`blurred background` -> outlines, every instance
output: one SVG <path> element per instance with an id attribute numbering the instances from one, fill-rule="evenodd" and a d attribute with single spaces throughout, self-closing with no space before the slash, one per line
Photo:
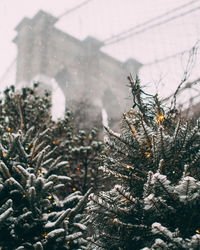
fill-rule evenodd
<path id="1" fill-rule="evenodd" d="M 127 78 L 130 74 L 139 76 L 145 92 L 153 94 L 157 93 L 163 98 L 169 99 L 180 83 L 181 88 L 176 101 L 186 109 L 190 104 L 198 108 L 200 90 L 199 86 L 200 76 L 200 55 L 199 51 L 200 27 L 200 0 L 82 0 L 28 0 L 0 0 L 0 7 L 0 92 L 12 83 L 18 87 L 31 86 L 32 82 L 37 81 L 41 83 L 42 88 L 47 88 L 52 91 L 53 113 L 55 118 L 61 117 L 66 107 L 71 109 L 83 119 L 87 121 L 84 126 L 88 125 L 87 115 L 92 116 L 91 121 L 98 124 L 101 114 L 107 114 L 113 124 L 118 121 L 121 113 L 130 108 L 131 101 Z"/>

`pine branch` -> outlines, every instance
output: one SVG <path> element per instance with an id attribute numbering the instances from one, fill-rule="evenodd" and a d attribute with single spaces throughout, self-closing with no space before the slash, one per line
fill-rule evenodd
<path id="1" fill-rule="evenodd" d="M 172 233 L 165 227 L 164 227 L 159 223 L 155 223 L 153 224 L 152 225 L 152 232 L 156 234 L 157 233 L 161 234 L 165 238 L 168 240 L 173 242 L 178 248 L 182 249 L 183 244 L 184 243 L 179 240 L 181 239 L 175 238 L 174 238 Z"/>
<path id="2" fill-rule="evenodd" d="M 110 212 L 116 215 L 118 215 L 118 213 L 116 209 L 112 206 L 111 206 L 106 203 L 100 198 L 96 196 L 93 194 L 92 193 L 89 197 L 89 199 L 93 201 L 93 202 L 97 204 L 102 208 L 105 210 Z"/>
<path id="3" fill-rule="evenodd" d="M 107 131 L 109 135 L 114 137 L 118 140 L 125 144 L 126 145 L 130 146 L 129 145 L 129 143 L 125 140 L 122 138 L 121 137 L 121 136 L 114 132 L 108 127 L 104 126 L 105 130 Z"/>
<path id="4" fill-rule="evenodd" d="M 23 181 L 26 181 L 29 177 L 30 174 L 26 171 L 27 170 L 22 167 L 23 166 L 18 165 L 17 166 L 13 166 L 12 168 L 14 172 L 15 171 L 18 175 L 20 175 Z"/>
<path id="5" fill-rule="evenodd" d="M 77 205 L 73 208 L 71 210 L 69 214 L 69 218 L 71 216 L 75 217 L 73 216 L 80 211 L 83 207 L 91 192 L 92 192 L 92 188 L 90 188 L 80 200 Z"/>
<path id="6" fill-rule="evenodd" d="M 64 237 L 65 233 L 65 230 L 62 228 L 58 229 L 56 229 L 48 233 L 46 237 L 47 242 L 49 241 L 53 242 L 51 241 L 55 240 L 60 237 Z"/>
<path id="7" fill-rule="evenodd" d="M 7 211 L 10 207 L 11 208 L 13 203 L 11 199 L 8 200 L 4 203 L 6 204 L 3 204 L 0 208 L 0 215 Z"/>
<path id="8" fill-rule="evenodd" d="M 4 163 L 3 161 L 0 161 L 0 171 L 4 179 L 8 179 L 12 176 L 11 175 L 8 168 Z"/>
<path id="9" fill-rule="evenodd" d="M 181 119 L 179 119 L 177 124 L 176 127 L 174 134 L 174 136 L 172 142 L 172 146 L 175 145 L 176 140 L 181 127 Z"/>
<path id="10" fill-rule="evenodd" d="M 5 158 L 6 162 L 11 156 L 19 144 L 19 135 L 15 136 L 13 141 L 9 149 L 6 154 Z"/>
<path id="11" fill-rule="evenodd" d="M 160 209 L 157 203 L 159 200 L 155 198 L 156 197 L 152 194 L 151 194 L 144 199 L 144 204 L 145 204 L 147 205 L 143 208 L 147 210 L 149 209 L 149 203 L 153 205 L 160 215 L 162 219 L 163 215 L 163 213 Z"/>
<path id="12" fill-rule="evenodd" d="M 123 118 L 124 118 L 133 136 L 141 152 L 142 150 L 142 149 L 137 137 L 137 133 L 136 130 L 133 125 L 129 120 L 126 115 L 127 114 L 123 114 Z"/>
<path id="13" fill-rule="evenodd" d="M 43 158 L 45 154 L 45 150 L 42 151 L 38 154 L 36 160 L 37 158 L 36 163 L 36 165 L 34 169 L 34 172 L 37 177 L 38 175 L 38 171 L 41 167 L 41 164 L 43 160 Z"/>
<path id="14" fill-rule="evenodd" d="M 149 170 L 148 175 L 147 181 L 144 185 L 143 199 L 144 198 L 145 198 L 149 195 L 152 179 L 153 173 L 154 172 L 150 171 Z"/>
<path id="15" fill-rule="evenodd" d="M 129 228 L 134 229 L 144 229 L 142 230 L 147 229 L 150 227 L 140 224 L 141 225 L 136 225 L 128 223 L 125 223 L 121 221 L 117 218 L 116 217 L 113 221 L 113 223 L 114 223 L 118 224 L 122 226 L 131 229 Z"/>
<path id="16" fill-rule="evenodd" d="M 22 110 L 22 106 L 21 102 L 20 97 L 18 94 L 16 97 L 17 98 L 16 102 L 17 100 L 17 105 L 16 106 L 18 110 L 20 118 L 20 124 L 23 130 L 25 125 L 24 122 L 24 120 Z"/>
<path id="17" fill-rule="evenodd" d="M 176 160 L 179 156 L 183 148 L 184 148 L 187 135 L 189 127 L 189 123 L 187 120 L 186 126 L 183 137 L 183 140 L 179 150 L 176 152 L 171 164 L 173 166 Z"/>
<path id="18" fill-rule="evenodd" d="M 153 153 L 153 157 L 154 165 L 157 166 L 158 159 L 157 158 L 156 149 L 155 136 L 156 135 L 152 135 L 152 139 Z"/>
<path id="19" fill-rule="evenodd" d="M 16 147 L 18 151 L 18 152 L 23 159 L 26 160 L 30 159 L 30 157 L 25 151 L 20 141 L 18 140 L 16 140 Z"/>
<path id="20" fill-rule="evenodd" d="M 134 198 L 133 197 L 129 192 L 126 192 L 126 191 L 123 187 L 119 185 L 115 185 L 115 188 L 123 197 L 132 202 L 135 203 L 136 199 Z"/>
<path id="21" fill-rule="evenodd" d="M 160 137 L 161 146 L 162 158 L 165 159 L 166 159 L 165 150 L 164 142 L 163 137 L 163 130 L 162 126 L 159 127 Z"/>
<path id="22" fill-rule="evenodd" d="M 173 190 L 172 189 L 169 185 L 171 183 L 167 180 L 166 176 L 162 175 L 158 173 L 157 173 L 153 175 L 152 182 L 156 181 L 165 192 L 171 200 L 175 200 L 174 199 L 171 193 L 169 193 Z"/>
<path id="23" fill-rule="evenodd" d="M 161 175 L 163 164 L 164 164 L 164 160 L 162 159 L 161 158 L 158 168 L 158 173 L 160 173 Z"/>
<path id="24" fill-rule="evenodd" d="M 103 249 L 103 246 L 99 244 L 90 237 L 88 237 L 87 240 L 93 244 L 99 247 L 102 247 Z"/>
<path id="25" fill-rule="evenodd" d="M 123 175 L 115 171 L 109 169 L 104 166 L 102 166 L 98 168 L 100 169 L 98 170 L 101 170 L 105 173 L 112 175 L 118 178 L 125 179 L 129 179 L 131 178 L 125 175 Z"/>
<path id="26" fill-rule="evenodd" d="M 125 156 L 127 157 L 130 155 L 126 152 L 125 152 L 118 147 L 116 147 L 116 145 L 108 141 L 107 140 L 106 144 L 109 145 L 110 148 Z"/>
<path id="27" fill-rule="evenodd" d="M 15 187 L 22 193 L 20 194 L 25 194 L 26 193 L 24 189 L 21 184 L 12 177 L 10 178 L 5 181 L 6 186 L 7 185 L 10 185 Z"/>
<path id="28" fill-rule="evenodd" d="M 151 141 L 151 140 L 147 131 L 144 123 L 141 117 L 141 121 L 142 127 L 144 131 L 145 137 L 148 143 L 148 147 L 151 149 L 152 148 Z"/>

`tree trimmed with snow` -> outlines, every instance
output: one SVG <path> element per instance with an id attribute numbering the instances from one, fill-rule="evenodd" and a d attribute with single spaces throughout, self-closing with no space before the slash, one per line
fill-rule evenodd
<path id="1" fill-rule="evenodd" d="M 90 243 L 88 249 L 183 249 L 199 249 L 200 230 L 199 225 L 200 217 L 198 211 L 200 200 L 200 183 L 199 179 L 200 147 L 200 129 L 198 121 L 195 125 L 191 122 L 185 120 L 177 110 L 173 108 L 166 110 L 156 96 L 148 95 L 141 89 L 138 78 L 134 82 L 130 77 L 129 79 L 133 97 L 133 108 L 127 113 L 123 115 L 122 127 L 122 131 L 120 135 L 107 128 L 109 139 L 107 143 L 107 150 L 108 154 L 104 158 L 104 165 L 100 168 L 106 176 L 110 176 L 110 179 L 115 181 L 116 186 L 109 191 L 102 191 L 97 195 L 91 194 L 88 206 L 88 210 L 90 214 L 87 218 L 92 225 L 94 234 L 89 239 Z"/>
<path id="2" fill-rule="evenodd" d="M 47 164 L 52 154 L 51 148 L 48 144 L 48 137 L 49 129 L 42 132 L 36 137 L 31 134 L 35 129 L 31 129 L 26 133 L 20 132 L 16 133 L 7 132 L 3 133 L 0 143 L 0 185 L 1 189 L 0 196 L 1 205 L 0 210 L 0 245 L 3 250 L 18 249 L 53 249 L 83 249 L 87 242 L 84 238 L 87 227 L 82 222 L 82 212 L 84 208 L 84 204 L 90 192 L 90 189 L 83 197 L 79 191 L 69 194 L 61 201 L 57 195 L 57 191 L 63 188 L 66 182 L 70 182 L 71 178 L 57 174 L 51 174 L 52 168 L 58 168 L 68 164 L 60 159 L 55 159 L 53 163 L 47 168 Z"/>
<path id="3" fill-rule="evenodd" d="M 77 126 L 73 125 L 77 118 L 67 109 L 63 118 L 56 121 L 52 120 L 51 113 L 51 94 L 47 92 L 43 95 L 39 95 L 39 83 L 35 83 L 33 88 L 23 88 L 17 91 L 14 86 L 7 88 L 4 92 L 3 98 L 0 101 L 0 136 L 2 137 L 7 132 L 17 133 L 19 129 L 25 134 L 37 137 L 39 133 L 41 133 L 47 129 L 49 129 L 48 135 L 44 135 L 46 140 L 51 148 L 52 152 L 46 164 L 50 165 L 54 163 L 55 158 L 59 157 L 59 160 L 68 161 L 68 164 L 64 166 L 59 166 L 59 170 L 55 168 L 51 169 L 51 173 L 58 172 L 63 175 L 67 175 L 71 177 L 71 182 L 66 185 L 65 189 L 67 193 L 77 190 L 86 193 L 89 188 L 93 187 L 96 191 L 102 184 L 98 174 L 98 168 L 100 160 L 100 154 L 103 150 L 103 145 L 99 137 L 97 129 L 93 128 L 88 130 L 87 132 L 81 129 Z M 32 146 L 30 147 L 28 142 L 25 147 L 26 151 L 30 153 Z"/>

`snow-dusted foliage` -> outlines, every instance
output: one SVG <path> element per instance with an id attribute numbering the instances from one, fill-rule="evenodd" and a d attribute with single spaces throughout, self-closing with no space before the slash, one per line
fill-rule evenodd
<path id="1" fill-rule="evenodd" d="M 48 125 L 51 120 L 50 109 L 51 107 L 50 96 L 47 91 L 44 96 L 40 98 L 38 91 L 38 83 L 35 83 L 33 88 L 22 88 L 21 91 L 17 91 L 14 86 L 8 87 L 10 88 L 5 89 L 3 98 L 0 102 L 0 126 L 1 124 L 0 135 L 4 131 L 10 131 L 15 132 L 21 129 L 26 131 L 33 126 L 37 128 L 37 131 L 41 131 L 47 128 Z"/>
<path id="2" fill-rule="evenodd" d="M 196 244 L 196 250 L 200 247 L 198 239 L 200 233 L 199 226 L 200 217 L 198 213 L 198 209 L 200 201 L 200 197 L 199 186 L 200 182 L 189 176 L 183 178 L 176 184 L 172 184 L 162 174 L 154 173 L 151 182 L 147 181 L 146 185 L 149 185 L 149 195 L 144 196 L 144 200 L 138 197 L 134 197 L 129 188 L 117 185 L 111 191 L 101 192 L 98 197 L 92 194 L 89 197 L 88 211 L 91 215 L 90 219 L 95 229 L 95 234 L 90 239 L 90 247 L 97 249 L 114 249 L 119 247 L 123 249 L 131 249 L 132 245 L 136 249 L 140 249 L 144 247 L 148 247 L 148 249 L 161 249 L 165 246 L 170 249 L 190 249 L 190 244 Z M 153 238 L 155 242 L 152 244 Z"/>
<path id="3" fill-rule="evenodd" d="M 77 117 L 73 118 L 72 113 L 68 110 L 66 110 L 64 118 L 57 121 L 52 120 L 50 109 L 51 105 L 51 95 L 47 92 L 42 96 L 39 95 L 38 83 L 35 83 L 33 88 L 24 88 L 20 90 L 15 90 L 14 85 L 4 91 L 4 96 L 2 100 L 0 100 L 0 136 L 3 136 L 3 132 L 16 133 L 20 130 L 25 133 L 27 138 L 25 139 L 28 143 L 25 147 L 27 153 L 34 148 L 41 152 L 45 144 L 52 149 L 48 151 L 43 162 L 43 167 L 48 167 L 48 174 L 58 173 L 62 175 L 70 175 L 71 181 L 65 188 L 67 193 L 78 190 L 84 193 L 91 187 L 98 189 L 102 184 L 98 174 L 99 173 L 98 168 L 100 159 L 99 156 L 103 149 L 103 144 L 98 138 L 98 132 L 96 128 L 90 129 L 86 132 L 74 124 Z M 34 145 L 30 146 L 30 137 L 36 137 L 44 132 L 48 128 L 48 133 L 43 135 L 44 139 L 41 144 L 36 140 Z M 62 161 L 62 163 L 57 164 L 57 161 Z M 43 157 L 41 154 L 41 160 Z"/>
<path id="4" fill-rule="evenodd" d="M 77 191 L 67 195 L 64 200 L 60 200 L 60 192 L 71 179 L 69 176 L 62 176 L 56 173 L 52 174 L 52 170 L 67 166 L 68 162 L 64 161 L 59 157 L 50 162 L 50 159 L 53 155 L 51 147 L 48 143 L 48 137 L 49 129 L 39 133 L 36 138 L 31 134 L 32 128 L 27 133 L 21 132 L 18 133 L 4 132 L 0 141 L 0 245 L 3 250 L 18 249 L 42 249 L 46 250 L 61 249 L 83 249 L 87 242 L 84 238 L 86 233 L 87 228 L 82 219 L 82 212 L 90 190 L 83 196 Z"/>
<path id="5" fill-rule="evenodd" d="M 94 233 L 89 238 L 89 244 L 88 249 L 131 249 L 200 249 L 199 237 L 200 231 L 199 225 L 200 217 L 198 210 L 200 202 L 199 169 L 200 159 L 199 155 L 200 149 L 200 130 L 199 123 L 195 124 L 189 121 L 185 121 L 175 109 L 165 110 L 156 96 L 147 95 L 140 87 L 138 79 L 135 81 L 129 78 L 133 96 L 133 108 L 123 116 L 121 135 L 117 134 L 109 129 L 107 129 L 109 140 L 107 140 L 107 154 L 104 158 L 104 164 L 100 168 L 104 175 L 109 177 L 112 183 L 117 184 L 109 191 L 103 191 L 96 195 L 92 194 L 89 197 L 89 202 L 87 208 L 90 215 L 87 219 L 91 224 Z"/>

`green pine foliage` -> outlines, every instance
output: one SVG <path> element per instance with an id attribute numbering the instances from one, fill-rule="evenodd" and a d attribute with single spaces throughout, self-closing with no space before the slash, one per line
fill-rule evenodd
<path id="1" fill-rule="evenodd" d="M 60 189 L 64 188 L 66 183 L 70 181 L 70 177 L 52 173 L 52 169 L 58 169 L 64 166 L 68 166 L 68 162 L 64 162 L 60 157 L 56 159 L 47 167 L 50 158 L 53 154 L 53 151 L 48 143 L 49 135 L 49 128 L 34 137 L 34 128 L 30 128 L 26 133 L 19 131 L 18 133 L 4 132 L 0 141 L 0 236 L 0 245 L 3 250 L 24 249 L 42 249 L 46 250 L 61 249 L 84 249 L 87 242 L 84 238 L 87 227 L 82 222 L 82 216 L 84 205 L 91 190 L 88 190 L 84 196 L 78 191 L 67 195 L 64 199 L 60 199 L 57 194 Z"/>
<path id="2" fill-rule="evenodd" d="M 104 157 L 104 162 L 100 169 L 106 176 L 110 176 L 110 180 L 115 182 L 115 187 L 108 191 L 102 191 L 97 194 L 90 194 L 87 210 L 88 214 L 87 218 L 91 225 L 93 230 L 93 234 L 89 239 L 88 249 L 131 249 L 200 249 L 200 230 L 199 225 L 200 217 L 198 212 L 200 201 L 200 194 L 199 190 L 200 184 L 199 172 L 200 156 L 200 129 L 198 121 L 195 124 L 183 118 L 179 112 L 174 108 L 169 109 L 165 108 L 156 96 L 147 95 L 140 86 L 138 78 L 134 81 L 130 78 L 129 79 L 133 97 L 133 106 L 129 112 L 123 115 L 121 134 L 117 134 L 110 129 L 106 128 L 109 138 L 107 142 L 107 153 Z"/>
<path id="3" fill-rule="evenodd" d="M 74 125 L 74 120 L 72 113 L 68 110 L 66 110 L 64 118 L 60 119 L 57 121 L 53 121 L 51 115 L 51 95 L 47 92 L 42 96 L 39 95 L 39 87 L 38 83 L 35 83 L 33 88 L 24 88 L 20 90 L 16 90 L 13 85 L 5 90 L 3 97 L 0 101 L 0 137 L 5 136 L 6 131 L 7 132 L 17 133 L 19 129 L 29 137 L 37 137 L 48 129 L 48 134 L 44 134 L 43 142 L 41 146 L 45 145 L 51 148 L 53 152 L 49 152 L 48 159 L 44 164 L 44 168 L 51 168 L 50 174 L 57 173 L 70 176 L 72 180 L 65 187 L 61 193 L 65 197 L 65 193 L 74 192 L 74 190 L 80 191 L 85 194 L 89 188 L 92 187 L 96 190 L 103 185 L 99 177 L 98 170 L 100 159 L 99 155 L 103 151 L 103 147 L 102 143 L 99 139 L 97 129 L 88 129 L 87 133 Z M 25 152 L 32 153 L 34 158 L 34 149 L 39 150 L 40 146 L 36 140 L 34 145 L 29 142 L 25 145 Z M 58 157 L 58 161 L 69 162 L 66 164 L 57 166 L 55 162 Z"/>
<path id="4" fill-rule="evenodd" d="M 55 151 L 54 156 L 62 156 L 62 160 L 68 161 L 69 168 L 65 170 L 65 174 L 71 175 L 72 180 L 70 184 L 66 186 L 67 193 L 69 191 L 78 190 L 84 193 L 91 187 L 95 190 L 99 189 L 103 184 L 99 175 L 98 167 L 101 161 L 100 155 L 104 149 L 103 143 L 99 140 L 98 135 L 97 129 L 93 128 L 87 132 L 83 130 L 76 131 L 74 127 L 67 125 L 71 122 L 70 117 L 70 112 L 68 111 L 64 119 L 60 120 L 53 126 L 52 131 L 52 147 Z"/>
<path id="5" fill-rule="evenodd" d="M 11 199 L 7 200 L 5 199 L 3 204 L 1 205 L 0 210 L 0 224 L 1 238 L 2 240 L 5 236 L 10 234 L 11 228 L 9 226 L 14 222 L 13 220 L 12 213 L 13 215 L 12 201 Z M 0 189 L 3 190 L 3 185 L 0 185 Z"/>
<path id="6" fill-rule="evenodd" d="M 33 126 L 37 128 L 37 131 L 41 131 L 45 129 L 51 120 L 50 112 L 51 104 L 50 99 L 50 95 L 47 91 L 43 97 L 39 96 L 38 91 L 38 83 L 35 83 L 33 88 L 22 88 L 21 91 L 17 91 L 14 86 L 12 86 L 6 89 L 3 94 L 3 98 L 0 101 L 0 123 L 1 127 L 0 130 L 0 134 L 7 130 L 14 132 L 18 131 L 20 129 L 26 131 Z"/>

